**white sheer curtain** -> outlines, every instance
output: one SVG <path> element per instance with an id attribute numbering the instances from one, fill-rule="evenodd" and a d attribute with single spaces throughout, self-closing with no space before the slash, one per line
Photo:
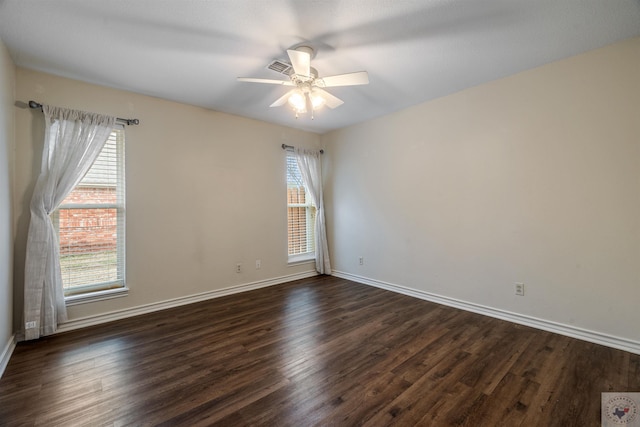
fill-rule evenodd
<path id="1" fill-rule="evenodd" d="M 67 319 L 62 280 L 60 270 L 58 241 L 55 229 L 50 217 L 52 213 L 85 175 L 101 151 L 115 124 L 114 117 L 44 105 L 42 107 L 45 119 L 45 134 L 41 170 L 35 186 L 30 206 L 31 218 L 28 232 L 25 269 L 24 307 L 25 339 L 33 339 L 54 333 L 58 325 Z"/>
<path id="2" fill-rule="evenodd" d="M 321 274 L 331 274 L 331 270 L 326 233 L 326 227 L 324 210 L 322 180 L 320 152 L 315 150 L 308 150 L 300 148 L 295 148 L 294 151 L 304 184 L 308 191 L 316 208 L 316 218 L 315 225 L 316 247 L 315 252 L 316 270 Z"/>

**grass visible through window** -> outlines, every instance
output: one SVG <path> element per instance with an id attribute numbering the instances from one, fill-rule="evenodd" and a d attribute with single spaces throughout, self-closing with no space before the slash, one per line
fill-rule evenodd
<path id="1" fill-rule="evenodd" d="M 60 254 L 61 271 L 63 272 L 63 286 L 65 290 L 72 290 L 74 287 L 81 286 L 91 283 L 95 284 L 112 282 L 118 280 L 117 271 L 117 250 L 88 253 L 76 254 Z"/>

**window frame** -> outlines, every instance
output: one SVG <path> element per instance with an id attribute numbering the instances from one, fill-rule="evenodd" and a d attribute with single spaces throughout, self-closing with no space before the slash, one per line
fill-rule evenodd
<path id="1" fill-rule="evenodd" d="M 126 296 L 129 290 L 126 280 L 126 187 L 125 164 L 126 159 L 125 150 L 125 131 L 123 125 L 116 125 L 112 131 L 109 138 L 115 133 L 116 163 L 116 201 L 112 203 L 63 203 L 51 214 L 59 246 L 60 244 L 60 211 L 72 209 L 116 209 L 116 257 L 117 279 L 98 282 L 75 286 L 70 290 L 64 289 L 66 305 L 73 305 L 81 303 Z M 81 181 L 72 191 L 83 185 Z M 94 184 L 90 187 L 99 188 L 99 184 Z"/>
<path id="2" fill-rule="evenodd" d="M 287 229 L 287 252 L 288 264 L 291 265 L 310 262 L 315 260 L 316 252 L 315 219 L 315 215 L 317 208 L 312 202 L 309 196 L 307 188 L 300 175 L 301 183 L 305 193 L 305 203 L 289 203 L 289 188 L 299 188 L 299 185 L 291 185 L 289 178 L 290 159 L 295 166 L 298 174 L 300 174 L 295 155 L 290 152 L 286 152 L 286 185 Z M 290 240 L 289 233 L 290 229 L 289 225 L 290 221 L 289 216 L 289 212 L 290 208 L 305 208 L 306 219 L 305 222 L 307 224 L 306 231 L 306 245 L 309 246 L 309 240 L 311 240 L 312 251 L 290 254 Z"/>

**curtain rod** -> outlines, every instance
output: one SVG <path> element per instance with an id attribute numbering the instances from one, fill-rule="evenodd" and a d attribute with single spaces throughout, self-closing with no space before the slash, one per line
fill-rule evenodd
<path id="1" fill-rule="evenodd" d="M 136 119 L 126 119 L 117 117 L 116 120 L 117 121 L 127 125 L 138 125 L 140 120 Z M 42 104 L 32 100 L 30 100 L 28 104 L 30 108 L 34 109 L 39 108 L 42 112 Z"/>
<path id="2" fill-rule="evenodd" d="M 292 150 L 296 147 L 290 145 L 282 144 L 282 149 L 287 150 Z M 321 149 L 318 151 L 322 154 L 325 152 L 323 151 L 325 150 Z"/>

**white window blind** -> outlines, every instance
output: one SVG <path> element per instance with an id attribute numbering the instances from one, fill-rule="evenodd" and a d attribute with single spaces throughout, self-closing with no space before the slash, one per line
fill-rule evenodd
<path id="1" fill-rule="evenodd" d="M 307 254 L 311 255 L 315 253 L 315 236 L 314 229 L 316 209 L 312 204 L 309 197 L 307 196 L 296 158 L 292 155 L 287 155 L 287 203 L 288 225 L 288 253 L 289 257 Z"/>
<path id="2" fill-rule="evenodd" d="M 60 262 L 65 296 L 72 296 L 125 287 L 125 204 L 124 129 L 119 129 L 113 131 L 97 159 L 83 179 L 66 198 L 55 213 L 54 220 L 58 234 L 60 249 Z"/>

